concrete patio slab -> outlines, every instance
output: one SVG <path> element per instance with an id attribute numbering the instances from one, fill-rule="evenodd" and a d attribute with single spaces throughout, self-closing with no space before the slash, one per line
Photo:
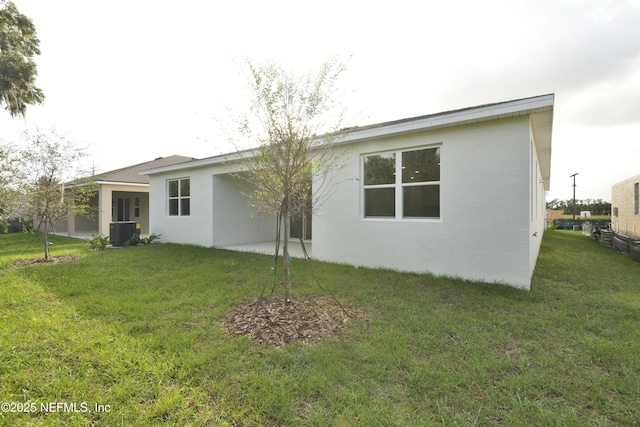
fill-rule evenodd
<path id="1" fill-rule="evenodd" d="M 263 254 L 274 255 L 275 251 L 276 243 L 274 240 L 269 242 L 261 242 L 223 247 L 223 249 L 244 252 L 250 252 Z M 293 241 L 289 241 L 289 252 L 293 258 L 304 258 L 304 252 L 301 243 L 297 240 Z M 304 247 L 308 255 L 312 257 L 312 243 L 309 241 L 304 241 Z M 282 257 L 282 241 L 280 244 L 280 251 L 279 253 Z"/>

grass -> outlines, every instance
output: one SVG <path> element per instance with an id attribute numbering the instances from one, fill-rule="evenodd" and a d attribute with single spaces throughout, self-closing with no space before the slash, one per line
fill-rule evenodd
<path id="1" fill-rule="evenodd" d="M 292 274 L 294 296 L 321 293 L 313 277 L 317 277 L 343 302 L 364 308 L 368 318 L 354 323 L 343 336 L 312 347 L 294 344 L 282 349 L 263 346 L 244 337 L 227 336 L 218 325 L 221 317 L 239 302 L 256 297 L 271 274 L 271 256 L 167 244 L 94 252 L 87 251 L 87 243 L 58 237 L 53 240 L 52 255 L 80 255 L 75 262 L 12 267 L 7 264 L 16 258 L 39 257 L 42 249 L 38 243 L 28 247 L 31 235 L 0 235 L 0 401 L 36 405 L 37 410 L 26 413 L 0 412 L 0 425 L 66 425 L 288 426 L 561 425 L 632 425 L 640 423 L 640 289 L 638 285 L 639 265 L 577 232 L 551 231 L 545 233 L 531 293 L 494 284 L 294 260 Z M 56 402 L 69 405 L 54 412 Z"/>

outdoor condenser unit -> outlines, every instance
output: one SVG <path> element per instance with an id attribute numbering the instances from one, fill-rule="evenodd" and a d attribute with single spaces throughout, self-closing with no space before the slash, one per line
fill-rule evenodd
<path id="1" fill-rule="evenodd" d="M 122 246 L 136 234 L 139 238 L 140 232 L 140 223 L 136 222 L 115 222 L 110 224 L 110 235 L 109 233 L 110 244 L 114 246 Z"/>

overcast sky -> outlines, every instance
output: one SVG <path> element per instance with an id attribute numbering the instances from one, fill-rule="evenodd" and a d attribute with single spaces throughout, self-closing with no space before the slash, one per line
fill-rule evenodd
<path id="1" fill-rule="evenodd" d="M 13 0 L 19 10 L 33 20 L 41 41 L 37 83 L 47 96 L 43 107 L 28 107 L 26 119 L 11 119 L 8 113 L 0 111 L 0 138 L 14 141 L 25 127 L 55 128 L 86 145 L 97 171 L 106 171 L 174 154 L 203 158 L 233 150 L 221 136 L 218 121 L 227 117 L 226 107 L 240 109 L 247 103 L 241 92 L 244 83 L 237 64 L 248 56 L 255 61 L 272 60 L 301 71 L 314 70 L 333 53 L 349 61 L 340 82 L 344 92 L 340 101 L 354 117 L 353 125 L 364 125 L 555 92 L 551 185 L 547 200 L 572 198 L 571 175 L 577 172 L 577 198 L 611 198 L 611 185 L 640 173 L 640 0 L 521 0 L 373 1 L 325 0 L 321 2 L 286 1 L 128 0 Z"/>

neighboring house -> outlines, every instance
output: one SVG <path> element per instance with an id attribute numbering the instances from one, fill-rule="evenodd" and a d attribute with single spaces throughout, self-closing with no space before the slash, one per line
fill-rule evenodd
<path id="1" fill-rule="evenodd" d="M 55 231 L 78 237 L 87 237 L 94 233 L 109 235 L 111 222 L 135 221 L 141 223 L 141 235 L 149 235 L 149 176 L 139 174 L 143 170 L 192 161 L 194 158 L 174 155 L 99 174 L 92 177 L 97 186 L 97 191 L 91 201 L 92 206 L 97 207 L 98 214 L 93 218 L 69 215 L 66 221 L 54 224 Z"/>
<path id="2" fill-rule="evenodd" d="M 357 265 L 461 277 L 465 279 L 502 283 L 529 290 L 545 226 L 545 190 L 549 190 L 554 95 L 550 94 L 349 129 L 332 148 L 344 154 L 345 167 L 336 173 L 330 192 L 319 190 L 319 179 L 313 182 L 313 196 L 330 194 L 318 211 L 301 219 L 304 227 L 303 236 L 312 240 L 314 259 Z M 163 241 L 218 247 L 224 247 L 274 240 L 275 218 L 259 216 L 245 195 L 249 189 L 233 177 L 235 156 L 230 154 L 147 170 L 150 180 L 150 228 L 155 233 L 162 233 Z"/>
<path id="3" fill-rule="evenodd" d="M 640 237 L 640 174 L 612 185 L 612 198 L 611 202 L 612 210 L 612 228 L 615 232 L 635 237 Z"/>

